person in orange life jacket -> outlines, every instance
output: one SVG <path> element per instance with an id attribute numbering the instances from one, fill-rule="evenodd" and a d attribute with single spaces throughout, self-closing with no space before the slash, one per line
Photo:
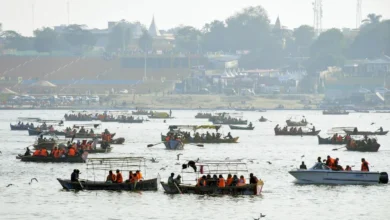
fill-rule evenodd
<path id="1" fill-rule="evenodd" d="M 336 159 L 332 167 L 332 170 L 337 171 L 343 171 L 344 170 L 343 167 L 338 164 L 339 160 L 339 158 L 336 158 Z"/>
<path id="2" fill-rule="evenodd" d="M 257 184 L 258 180 L 258 178 L 257 177 L 252 174 L 254 173 L 250 173 L 250 178 L 249 183 L 252 184 Z"/>
<path id="3" fill-rule="evenodd" d="M 138 169 L 136 172 L 137 178 L 138 180 L 142 180 L 143 178 L 142 174 Z"/>
<path id="4" fill-rule="evenodd" d="M 35 150 L 33 154 L 33 156 L 40 156 L 41 152 L 41 150 Z"/>
<path id="5" fill-rule="evenodd" d="M 48 155 L 46 148 L 42 148 L 40 153 L 40 157 L 41 156 L 47 157 Z"/>
<path id="6" fill-rule="evenodd" d="M 219 175 L 218 183 L 218 187 L 222 187 L 221 188 L 225 187 L 226 183 L 225 180 L 222 175 Z"/>
<path id="7" fill-rule="evenodd" d="M 368 163 L 363 157 L 361 160 L 362 164 L 361 165 L 361 171 L 368 172 L 369 172 L 369 168 Z"/>
<path id="8" fill-rule="evenodd" d="M 116 172 L 116 181 L 114 182 L 119 183 L 123 183 L 123 179 L 122 174 L 121 174 L 119 169 L 117 169 Z"/>
<path id="9" fill-rule="evenodd" d="M 226 186 L 231 186 L 233 179 L 231 174 L 228 174 L 228 176 L 226 182 Z"/>
<path id="10" fill-rule="evenodd" d="M 207 185 L 206 181 L 206 177 L 204 174 L 202 177 L 198 179 L 198 181 L 196 185 L 198 187 L 203 187 Z"/>
<path id="11" fill-rule="evenodd" d="M 116 180 L 116 176 L 117 175 L 113 174 L 112 170 L 110 170 L 106 180 L 106 182 L 115 182 Z"/>
<path id="12" fill-rule="evenodd" d="M 328 155 L 327 157 L 326 164 L 328 167 L 332 168 L 334 161 L 335 160 Z"/>

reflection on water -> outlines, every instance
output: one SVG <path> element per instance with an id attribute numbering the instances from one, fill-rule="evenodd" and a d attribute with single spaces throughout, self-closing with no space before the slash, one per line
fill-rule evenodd
<path id="1" fill-rule="evenodd" d="M 73 168 L 82 171 L 81 178 L 86 178 L 85 164 L 51 164 L 25 163 L 15 159 L 16 155 L 24 152 L 24 148 L 33 143 L 35 137 L 29 137 L 26 131 L 10 131 L 8 124 L 18 117 L 40 117 L 48 119 L 59 119 L 67 112 L 63 111 L 1 111 L 0 120 L 0 133 L 3 138 L 0 148 L 0 198 L 0 213 L 1 219 L 82 219 L 127 219 L 135 217 L 142 219 L 180 219 L 193 220 L 205 219 L 252 219 L 259 216 L 260 212 L 267 215 L 264 219 L 299 219 L 304 220 L 337 218 L 345 220 L 366 219 L 388 219 L 390 200 L 390 189 L 388 185 L 370 186 L 336 186 L 298 185 L 293 183 L 294 179 L 287 171 L 298 167 L 301 162 L 301 155 L 308 166 L 315 162 L 318 156 L 325 157 L 329 155 L 340 158 L 340 165 L 355 165 L 355 169 L 360 167 L 360 158 L 366 158 L 374 171 L 390 171 L 390 136 L 378 136 L 378 142 L 382 145 L 378 153 L 370 153 L 348 152 L 344 150 L 332 151 L 335 146 L 317 145 L 317 137 L 274 137 L 273 128 L 277 123 L 283 124 L 287 117 L 293 114 L 304 114 L 309 121 L 322 130 L 321 135 L 327 136 L 326 131 L 332 127 L 358 126 L 362 130 L 376 130 L 380 125 L 386 129 L 390 128 L 389 118 L 388 114 L 352 114 L 345 116 L 323 116 L 320 111 L 297 112 L 293 111 L 271 111 L 263 113 L 245 112 L 243 116 L 253 122 L 255 127 L 255 131 L 232 131 L 232 136 L 240 135 L 239 144 L 205 144 L 204 148 L 186 145 L 179 162 L 176 156 L 177 152 L 165 150 L 162 144 L 147 149 L 146 144 L 158 143 L 161 133 L 166 133 L 168 124 L 202 124 L 208 121 L 193 119 L 197 111 L 173 111 L 174 116 L 178 118 L 164 122 L 156 120 L 142 124 L 103 123 L 102 127 L 117 132 L 117 137 L 126 137 L 126 145 L 115 146 L 110 156 L 144 156 L 148 158 L 156 157 L 159 163 L 147 163 L 148 168 L 145 176 L 151 178 L 160 176 L 165 182 L 171 172 L 180 173 L 181 166 L 174 164 L 199 158 L 222 160 L 228 157 L 235 159 L 245 158 L 248 163 L 248 169 L 265 182 L 262 196 L 236 196 L 165 195 L 161 187 L 158 192 L 120 192 L 90 191 L 70 192 L 62 190 L 56 178 L 69 178 Z M 259 123 L 255 120 L 262 116 L 269 118 L 272 122 Z M 231 130 L 227 126 L 223 126 L 222 131 L 226 133 Z M 34 176 L 39 182 L 29 182 Z M 94 158 L 108 155 L 93 155 Z M 95 179 L 105 179 L 100 176 Z M 165 170 L 160 169 L 167 166 Z"/>

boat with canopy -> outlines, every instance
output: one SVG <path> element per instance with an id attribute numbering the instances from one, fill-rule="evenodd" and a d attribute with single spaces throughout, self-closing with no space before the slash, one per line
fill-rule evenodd
<path id="1" fill-rule="evenodd" d="M 290 116 L 289 119 L 286 120 L 287 126 L 307 126 L 308 124 L 307 120 L 306 120 L 305 116 L 295 115 L 294 116 Z"/>
<path id="2" fill-rule="evenodd" d="M 143 178 L 137 181 L 132 182 L 128 180 L 125 180 L 129 172 L 143 171 L 142 174 L 146 176 L 146 159 L 143 157 L 119 157 L 115 158 L 89 158 L 87 162 L 86 175 L 87 178 L 93 175 L 93 179 L 77 179 L 79 180 L 73 182 L 69 179 L 65 179 L 57 178 L 62 187 L 67 190 L 99 190 L 122 191 L 157 191 L 157 178 L 149 179 L 145 179 Z M 124 181 L 121 183 L 117 183 L 105 180 L 110 170 L 114 171 L 119 169 L 122 174 Z"/>
<path id="3" fill-rule="evenodd" d="M 176 182 L 172 183 L 168 183 L 163 181 L 160 182 L 166 194 L 179 194 L 222 195 L 260 195 L 264 184 L 264 182 L 260 179 L 254 184 L 243 184 L 239 183 L 233 186 L 218 187 L 215 179 L 211 180 L 211 179 L 206 180 L 207 185 L 203 186 L 198 186 L 190 183 L 190 182 L 197 181 L 205 174 L 215 175 L 224 175 L 226 179 L 228 174 L 240 176 L 244 173 L 248 173 L 247 164 L 239 160 L 206 160 L 202 161 L 188 161 L 182 165 L 181 176 L 181 183 L 177 184 Z"/>

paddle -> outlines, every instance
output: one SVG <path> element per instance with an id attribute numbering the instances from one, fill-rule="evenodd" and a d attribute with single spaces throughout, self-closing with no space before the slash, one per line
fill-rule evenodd
<path id="1" fill-rule="evenodd" d="M 83 191 L 84 187 L 79 180 L 78 178 L 77 180 L 80 185 Z"/>
<path id="2" fill-rule="evenodd" d="M 180 189 L 175 182 L 173 182 L 175 186 L 180 193 L 181 194 L 183 194 Z"/>
<path id="3" fill-rule="evenodd" d="M 160 143 L 152 144 L 148 144 L 147 147 L 152 147 L 163 143 L 165 142 L 158 142 Z"/>
<path id="4" fill-rule="evenodd" d="M 340 149 L 345 148 L 347 146 L 342 146 L 344 147 L 336 148 L 332 149 L 332 151 L 336 151 Z"/>

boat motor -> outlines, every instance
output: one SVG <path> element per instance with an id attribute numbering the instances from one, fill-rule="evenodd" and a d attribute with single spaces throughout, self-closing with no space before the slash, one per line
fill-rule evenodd
<path id="1" fill-rule="evenodd" d="M 387 184 L 388 182 L 389 181 L 387 172 L 381 172 L 380 175 L 379 179 L 379 183 L 383 184 Z"/>

